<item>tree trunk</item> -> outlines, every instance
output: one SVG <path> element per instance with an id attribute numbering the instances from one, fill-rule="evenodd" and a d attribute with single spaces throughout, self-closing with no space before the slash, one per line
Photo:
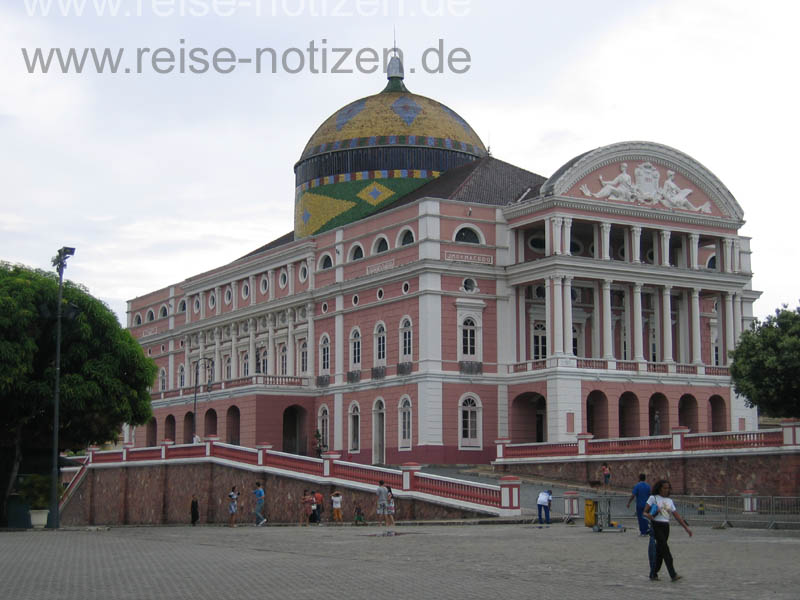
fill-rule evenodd
<path id="1" fill-rule="evenodd" d="M 12 465 L 9 478 L 5 483 L 5 487 L 0 505 L 0 523 L 7 523 L 7 502 L 18 473 L 22 458 L 21 440 L 22 440 L 23 427 L 20 423 L 16 428 L 14 434 L 14 439 Z"/>

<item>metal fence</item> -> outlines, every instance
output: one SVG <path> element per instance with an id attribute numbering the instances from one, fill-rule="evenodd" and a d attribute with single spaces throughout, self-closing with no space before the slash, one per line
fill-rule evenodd
<path id="1" fill-rule="evenodd" d="M 800 529 L 800 496 L 672 496 L 678 511 L 690 525 L 698 524 L 761 528 L 783 528 Z M 570 515 L 583 520 L 586 499 L 599 500 L 601 509 L 606 510 L 610 506 L 611 518 L 633 528 L 637 527 L 633 501 L 630 507 L 626 506 L 630 495 L 622 495 L 610 493 L 580 493 L 577 503 L 577 515 Z M 553 496 L 551 512 L 552 518 L 557 520 L 566 518 L 570 509 L 564 496 Z"/>

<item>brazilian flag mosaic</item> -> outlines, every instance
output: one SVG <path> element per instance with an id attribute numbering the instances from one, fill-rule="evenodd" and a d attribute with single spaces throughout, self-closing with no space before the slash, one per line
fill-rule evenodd
<path id="1" fill-rule="evenodd" d="M 295 236 L 299 238 L 305 237 L 333 229 L 361 219 L 392 203 L 435 178 L 437 172 L 432 176 L 422 178 L 408 177 L 392 177 L 356 180 L 319 185 L 308 189 L 297 188 L 295 204 Z"/>

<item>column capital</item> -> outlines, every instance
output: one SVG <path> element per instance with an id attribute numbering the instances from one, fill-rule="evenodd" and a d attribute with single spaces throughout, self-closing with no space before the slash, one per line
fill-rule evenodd
<path id="1" fill-rule="evenodd" d="M 554 217 L 552 217 L 553 223 L 557 225 L 563 224 L 562 223 L 564 218 L 556 216 Z"/>
<path id="2" fill-rule="evenodd" d="M 637 234 L 640 234 L 642 230 L 641 226 L 637 225 L 632 225 L 631 227 L 631 231 Z"/>
<path id="3" fill-rule="evenodd" d="M 673 287 L 671 284 L 664 284 L 662 287 L 662 295 L 666 295 L 670 294 Z"/>
<path id="4" fill-rule="evenodd" d="M 572 218 L 570 217 L 563 217 L 563 224 L 567 226 L 570 226 L 572 223 Z"/>
<path id="5" fill-rule="evenodd" d="M 606 230 L 610 230 L 611 226 L 611 223 L 609 222 L 604 222 L 606 221 L 600 223 L 600 225 L 601 229 Z"/>
<path id="6" fill-rule="evenodd" d="M 610 289 L 611 285 L 613 282 L 613 280 L 611 279 L 604 279 L 602 283 L 603 289 Z"/>
<path id="7" fill-rule="evenodd" d="M 669 230 L 662 230 L 659 232 L 662 239 L 669 238 L 671 235 L 671 231 Z"/>
<path id="8" fill-rule="evenodd" d="M 567 284 L 571 284 L 574 278 L 574 276 L 570 275 L 567 275 L 563 276 L 565 286 Z"/>
<path id="9" fill-rule="evenodd" d="M 643 284 L 638 282 L 634 282 L 633 285 L 633 289 L 635 293 L 640 294 L 641 294 L 642 288 L 643 288 Z"/>
<path id="10" fill-rule="evenodd" d="M 699 236 L 700 237 L 698 233 L 689 233 L 688 235 L 689 239 L 693 242 L 699 240 Z"/>
<path id="11" fill-rule="evenodd" d="M 701 288 L 695 287 L 694 286 L 691 290 L 692 296 L 695 297 L 696 295 L 698 298 L 701 292 Z"/>

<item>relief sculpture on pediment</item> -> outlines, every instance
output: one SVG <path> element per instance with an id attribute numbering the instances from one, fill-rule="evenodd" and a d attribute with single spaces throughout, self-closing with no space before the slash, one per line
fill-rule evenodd
<path id="1" fill-rule="evenodd" d="M 650 206 L 660 204 L 669 209 L 680 209 L 707 214 L 711 213 L 710 201 L 696 207 L 687 197 L 694 191 L 690 188 L 681 188 L 674 181 L 675 172 L 671 170 L 666 170 L 666 181 L 660 186 L 660 172 L 655 166 L 648 162 L 642 162 L 634 169 L 635 183 L 628 173 L 628 163 L 620 163 L 620 173 L 612 180 L 605 180 L 601 174 L 599 178 L 601 189 L 596 192 L 592 192 L 587 184 L 580 185 L 580 190 L 585 196 L 590 197 L 629 202 Z"/>

